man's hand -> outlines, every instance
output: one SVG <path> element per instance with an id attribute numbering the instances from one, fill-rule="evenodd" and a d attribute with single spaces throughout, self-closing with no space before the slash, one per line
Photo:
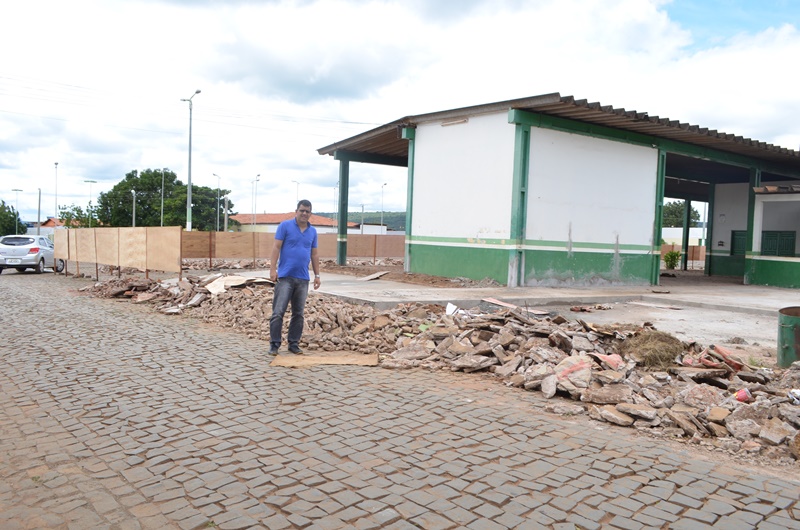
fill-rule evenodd
<path id="1" fill-rule="evenodd" d="M 278 278 L 277 271 L 278 270 L 272 269 L 271 269 L 270 272 L 270 280 L 274 283 L 275 281 L 276 283 Z"/>
<path id="2" fill-rule="evenodd" d="M 313 285 L 314 290 L 316 290 L 320 287 L 321 281 L 321 280 L 319 276 L 315 276 L 314 280 Z"/>

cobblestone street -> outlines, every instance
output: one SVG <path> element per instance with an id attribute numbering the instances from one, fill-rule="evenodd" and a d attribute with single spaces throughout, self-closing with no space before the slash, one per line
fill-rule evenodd
<path id="1" fill-rule="evenodd" d="M 542 413 L 539 394 L 508 388 L 483 378 L 445 372 L 395 371 L 359 366 L 320 366 L 304 369 L 270 367 L 266 344 L 184 318 L 161 316 L 148 307 L 87 297 L 75 291 L 90 282 L 49 274 L 5 274 L 0 275 L 2 342 L 0 417 L 0 527 L 4 529 L 243 529 L 247 528 L 466 529 L 553 528 L 800 529 L 800 481 L 785 481 L 768 473 L 698 458 L 622 428 L 602 427 Z"/>

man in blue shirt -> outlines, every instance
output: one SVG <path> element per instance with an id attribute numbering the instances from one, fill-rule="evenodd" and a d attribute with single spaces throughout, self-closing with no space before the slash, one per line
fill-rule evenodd
<path id="1" fill-rule="evenodd" d="M 273 311 L 270 321 L 270 345 L 269 354 L 273 355 L 278 353 L 282 338 L 283 317 L 291 301 L 292 311 L 287 338 L 289 351 L 296 354 L 303 354 L 299 345 L 304 325 L 304 308 L 308 292 L 309 274 L 308 267 L 310 261 L 315 275 L 313 285 L 316 291 L 320 286 L 317 230 L 309 222 L 312 206 L 309 200 L 302 200 L 298 202 L 294 218 L 281 222 L 275 235 L 270 264 L 270 278 L 275 284 L 272 303 Z"/>

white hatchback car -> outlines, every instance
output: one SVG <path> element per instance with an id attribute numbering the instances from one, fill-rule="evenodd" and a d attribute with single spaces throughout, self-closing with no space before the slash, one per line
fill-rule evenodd
<path id="1" fill-rule="evenodd" d="M 4 268 L 14 268 L 21 272 L 29 268 L 34 270 L 37 274 L 43 272 L 45 268 L 54 268 L 54 245 L 47 237 L 34 235 L 10 235 L 0 238 L 0 274 Z M 58 260 L 55 270 L 59 272 L 63 270 L 64 264 L 63 260 Z"/>

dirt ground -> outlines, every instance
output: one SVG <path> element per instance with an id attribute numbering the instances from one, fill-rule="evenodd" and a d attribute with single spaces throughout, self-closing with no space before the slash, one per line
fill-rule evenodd
<path id="1" fill-rule="evenodd" d="M 500 284 L 491 280 L 476 281 L 466 278 L 447 278 L 425 274 L 404 272 L 403 260 L 387 259 L 356 261 L 351 260 L 348 265 L 340 266 L 333 260 L 321 260 L 320 264 L 322 271 L 337 274 L 347 274 L 361 277 L 380 272 L 389 271 L 380 279 L 433 287 L 486 287 Z"/>

